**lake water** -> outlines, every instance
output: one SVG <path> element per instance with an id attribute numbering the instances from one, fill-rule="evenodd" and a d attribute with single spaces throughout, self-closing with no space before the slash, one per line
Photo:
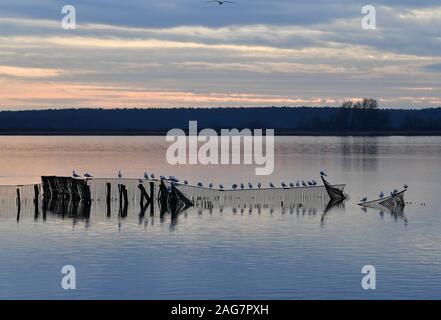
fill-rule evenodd
<path id="1" fill-rule="evenodd" d="M 441 137 L 276 137 L 275 170 L 271 177 L 255 177 L 254 166 L 169 166 L 165 160 L 166 143 L 164 137 L 0 137 L 0 185 L 39 183 L 41 175 L 70 175 L 72 171 L 93 173 L 97 177 L 115 177 L 119 169 L 127 177 L 138 178 L 146 171 L 207 183 L 274 182 L 319 179 L 319 170 L 325 170 L 332 183 L 345 183 L 350 199 L 341 207 L 332 208 L 323 218 L 324 207 L 320 205 L 306 207 L 302 210 L 264 209 L 260 212 L 228 208 L 208 210 L 190 208 L 173 223 L 168 216 L 162 219 L 156 215 L 140 219 L 134 207 L 124 219 L 115 212 L 109 217 L 93 206 L 89 219 L 76 219 L 51 215 L 35 218 L 31 211 L 24 210 L 18 222 L 15 210 L 0 201 L 0 298 L 53 299 L 317 299 L 354 299 L 441 298 L 441 201 L 440 192 L 441 170 Z M 363 210 L 356 205 L 361 197 L 375 198 L 379 191 L 389 192 L 395 188 L 401 189 L 405 182 L 410 187 L 405 196 L 408 203 L 402 215 L 395 215 L 373 209 Z M 77 290 L 66 291 L 61 288 L 61 267 L 72 264 L 76 268 Z M 376 267 L 376 290 L 364 291 L 361 285 L 364 264 Z"/>

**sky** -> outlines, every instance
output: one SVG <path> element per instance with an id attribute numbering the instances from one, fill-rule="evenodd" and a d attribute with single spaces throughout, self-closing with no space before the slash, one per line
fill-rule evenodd
<path id="1" fill-rule="evenodd" d="M 391 108 L 417 108 L 441 106 L 441 4 L 440 0 L 364 1 L 334 0 L 235 0 L 235 4 L 220 5 L 202 0 L 127 0 L 16 0 L 0 2 L 0 110 L 96 107 L 108 108 L 271 106 L 338 106 L 343 101 L 372 97 L 378 99 L 381 106 Z M 362 8 L 365 4 L 376 7 L 376 30 L 362 29 Z M 61 25 L 64 14 L 60 11 L 65 4 L 76 8 L 76 30 L 64 30 Z"/>

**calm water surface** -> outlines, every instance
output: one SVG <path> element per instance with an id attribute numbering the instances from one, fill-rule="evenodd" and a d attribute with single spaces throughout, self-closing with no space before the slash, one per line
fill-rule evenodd
<path id="1" fill-rule="evenodd" d="M 177 176 L 195 182 L 231 184 L 241 182 L 274 182 L 319 179 L 318 172 L 324 169 L 333 183 L 347 183 L 346 190 L 350 197 L 343 207 L 333 208 L 323 217 L 322 205 L 292 212 L 276 208 L 272 211 L 265 209 L 258 213 L 228 208 L 208 210 L 189 209 L 172 224 L 168 216 L 161 220 L 158 216 L 139 219 L 138 208 L 132 208 L 124 219 L 114 212 L 110 218 L 93 206 L 90 219 L 78 219 L 49 215 L 44 220 L 25 209 L 17 223 L 15 209 L 0 201 L 0 298 L 45 298 L 68 299 L 92 298 L 143 299 L 323 299 L 346 298 L 352 299 L 441 298 L 441 201 L 440 192 L 441 170 L 441 137 L 280 137 L 276 139 L 275 171 L 270 177 L 255 177 L 253 166 L 168 166 L 165 160 L 166 143 L 164 137 L 0 137 L 0 185 L 37 183 L 42 175 L 69 175 L 72 170 L 92 172 L 95 176 L 114 177 L 120 169 L 126 177 L 139 178 L 144 171 Z M 370 209 L 364 211 L 356 205 L 358 199 L 366 195 L 372 199 L 382 190 L 388 192 L 406 183 L 410 186 L 406 196 L 407 205 L 402 216 Z M 63 291 L 60 286 L 62 265 L 75 265 L 77 273 L 77 291 Z M 368 264 L 377 267 L 377 287 L 375 291 L 364 291 L 361 286 L 361 267 Z"/>

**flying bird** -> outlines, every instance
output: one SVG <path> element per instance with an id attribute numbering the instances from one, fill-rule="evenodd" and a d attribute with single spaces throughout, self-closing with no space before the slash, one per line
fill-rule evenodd
<path id="1" fill-rule="evenodd" d="M 223 5 L 225 3 L 231 4 L 235 4 L 236 3 L 231 1 L 215 0 L 212 0 L 208 1 L 205 2 L 209 3 L 216 3 L 220 5 Z"/>

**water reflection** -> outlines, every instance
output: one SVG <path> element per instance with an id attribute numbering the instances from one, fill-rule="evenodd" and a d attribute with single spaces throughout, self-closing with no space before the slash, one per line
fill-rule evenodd
<path id="1" fill-rule="evenodd" d="M 378 167 L 378 158 L 379 146 L 378 137 L 343 137 L 342 139 L 341 152 L 343 156 L 342 166 L 344 171 L 350 168 L 357 171 L 365 172 L 369 172 L 376 171 Z"/>

